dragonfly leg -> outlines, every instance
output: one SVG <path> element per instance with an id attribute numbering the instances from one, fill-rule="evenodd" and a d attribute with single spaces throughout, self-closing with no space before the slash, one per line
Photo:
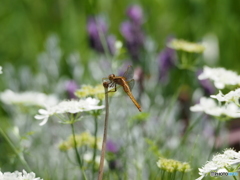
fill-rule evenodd
<path id="1" fill-rule="evenodd" d="M 111 84 L 108 86 L 111 87 L 114 85 L 114 90 L 109 90 L 108 93 L 111 92 L 116 92 L 117 91 L 116 86 L 115 82 L 114 84 Z"/>

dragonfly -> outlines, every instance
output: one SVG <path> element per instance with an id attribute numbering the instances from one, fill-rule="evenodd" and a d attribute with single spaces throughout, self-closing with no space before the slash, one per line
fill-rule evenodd
<path id="1" fill-rule="evenodd" d="M 116 76 L 115 74 L 111 74 L 107 77 L 109 78 L 103 78 L 103 81 L 108 83 L 108 87 L 112 89 L 107 92 L 116 92 L 117 90 L 117 86 L 122 86 L 122 87 L 126 94 L 127 94 L 134 104 L 138 109 L 141 113 L 141 107 L 137 101 L 134 97 L 131 91 L 135 83 L 135 79 L 134 81 L 133 76 L 134 71 L 132 66 L 128 66 L 127 70 L 126 71 L 123 75 L 124 76 Z"/>

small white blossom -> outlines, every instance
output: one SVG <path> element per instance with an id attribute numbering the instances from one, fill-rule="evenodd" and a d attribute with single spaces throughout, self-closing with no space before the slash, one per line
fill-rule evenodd
<path id="1" fill-rule="evenodd" d="M 216 88 L 221 89 L 225 88 L 225 86 L 230 85 L 239 85 L 240 83 L 240 77 L 236 72 L 224 69 L 225 68 L 212 68 L 205 66 L 202 73 L 198 76 L 199 80 L 208 79 L 214 81 L 214 84 Z"/>
<path id="2" fill-rule="evenodd" d="M 58 102 L 58 99 L 53 95 L 48 95 L 41 93 L 37 92 L 33 92 L 29 91 L 29 92 L 16 93 L 10 90 L 5 90 L 4 92 L 0 93 L 0 99 L 3 103 L 8 104 L 16 104 L 27 105 L 32 106 L 32 105 L 45 107 L 47 104 L 54 105 Z"/>
<path id="3" fill-rule="evenodd" d="M 231 149 L 226 149 L 223 154 L 219 154 L 214 156 L 212 160 L 213 161 L 209 161 L 201 168 L 199 168 L 199 172 L 200 176 L 198 179 L 195 180 L 200 180 L 204 178 L 207 174 L 213 171 L 221 170 L 221 172 L 228 172 L 226 168 L 224 167 L 228 166 L 232 166 L 240 163 L 240 152 L 237 152 Z"/>
<path id="4" fill-rule="evenodd" d="M 93 155 L 92 153 L 87 153 L 83 155 L 83 160 L 88 163 L 92 163 Z M 95 165 L 97 169 L 98 169 L 100 165 L 100 161 L 101 157 L 97 155 L 96 154 L 95 161 Z M 104 170 L 107 170 L 108 168 L 108 164 L 106 160 L 104 158 Z"/>
<path id="5" fill-rule="evenodd" d="M 39 115 L 37 115 L 36 114 L 35 119 L 42 120 L 42 124 L 41 122 L 40 125 L 44 125 L 48 120 L 49 117 L 55 114 L 62 114 L 69 113 L 73 114 L 85 111 L 88 111 L 102 109 L 105 107 L 102 104 L 101 106 L 97 105 L 100 101 L 100 100 L 92 98 L 88 97 L 90 98 L 78 100 L 63 101 L 56 105 L 51 107 L 49 107 L 45 110 L 46 109 L 41 109 L 37 112 L 39 112 Z"/>
<path id="6" fill-rule="evenodd" d="M 0 74 L 2 74 L 2 66 L 0 66 Z"/>
<path id="7" fill-rule="evenodd" d="M 44 180 L 39 178 L 39 177 L 37 178 L 35 174 L 36 173 L 30 172 L 32 173 L 27 173 L 24 169 L 23 172 L 20 172 L 16 171 L 12 173 L 10 172 L 6 172 L 2 173 L 0 170 L 0 180 Z"/>
<path id="8" fill-rule="evenodd" d="M 240 111 L 238 108 L 238 106 L 233 103 L 229 103 L 224 106 L 218 106 L 216 102 L 213 99 L 209 98 L 203 97 L 200 99 L 200 103 L 195 105 L 191 107 L 190 108 L 191 111 L 196 112 L 203 112 L 210 115 L 217 117 L 226 116 L 230 118 L 236 118 L 240 117 Z"/>
<path id="9" fill-rule="evenodd" d="M 225 95 L 220 91 L 219 92 L 217 95 L 211 95 L 211 97 L 216 99 L 221 102 L 233 102 L 237 105 L 240 105 L 239 103 L 240 93 L 240 88 L 236 89 L 235 91 L 231 91 Z"/>
<path id="10" fill-rule="evenodd" d="M 205 49 L 205 47 L 201 44 L 190 42 L 180 39 L 174 39 L 167 44 L 168 47 L 173 49 L 180 50 L 192 53 L 202 53 Z"/>

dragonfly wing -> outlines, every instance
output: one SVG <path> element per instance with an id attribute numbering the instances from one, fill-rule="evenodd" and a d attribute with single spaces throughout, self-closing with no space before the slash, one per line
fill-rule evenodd
<path id="1" fill-rule="evenodd" d="M 134 79 L 130 79 L 132 80 L 126 82 L 128 83 L 130 90 L 134 89 L 133 88 L 135 83 L 135 80 Z"/>
<path id="2" fill-rule="evenodd" d="M 128 66 L 128 68 L 126 72 L 124 73 L 123 77 L 125 77 L 127 81 L 132 79 L 134 74 L 134 70 L 132 66 Z"/>

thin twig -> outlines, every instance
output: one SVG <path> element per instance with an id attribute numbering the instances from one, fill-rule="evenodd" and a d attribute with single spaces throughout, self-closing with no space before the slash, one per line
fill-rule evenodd
<path id="1" fill-rule="evenodd" d="M 103 174 L 104 163 L 105 151 L 107 136 L 107 132 L 108 120 L 109 112 L 108 95 L 108 85 L 110 85 L 106 82 L 103 83 L 103 84 L 105 91 L 105 108 L 106 112 L 105 117 L 104 129 L 103 140 L 102 147 L 101 158 L 100 163 L 98 176 L 98 180 L 102 180 Z"/>

